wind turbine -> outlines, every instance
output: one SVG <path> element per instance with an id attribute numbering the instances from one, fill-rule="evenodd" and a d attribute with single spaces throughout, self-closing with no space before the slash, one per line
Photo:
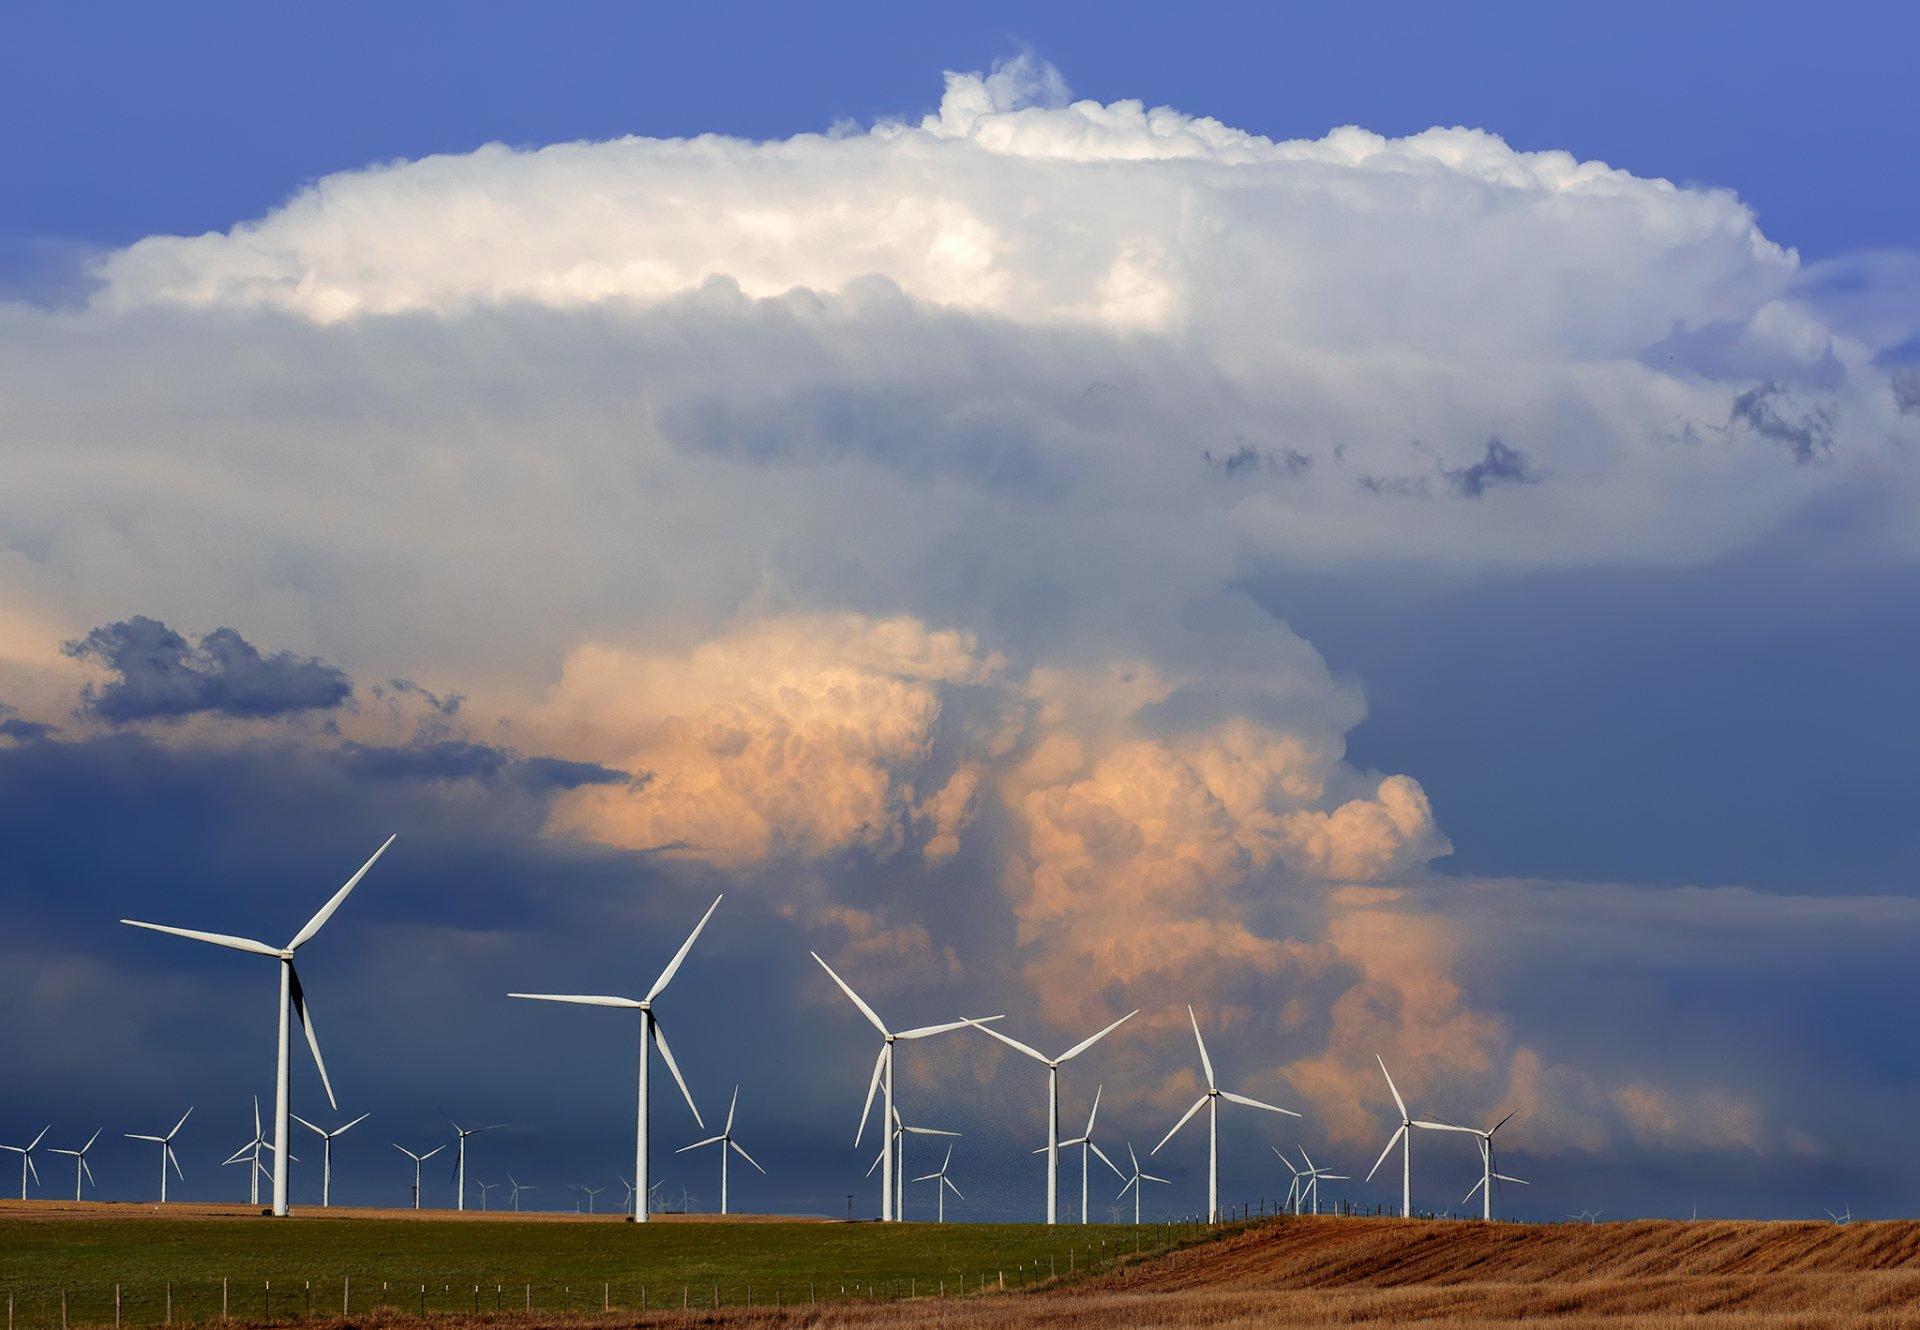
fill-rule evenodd
<path id="1" fill-rule="evenodd" d="M 22 1165 L 20 1199 L 24 1200 L 28 1198 L 28 1178 L 30 1173 L 35 1184 L 39 1182 L 37 1168 L 32 1164 L 31 1152 L 37 1148 L 51 1127 L 43 1126 L 42 1130 L 25 1147 L 8 1145 L 0 1146 L 0 1150 L 17 1153 L 22 1156 Z"/>
<path id="2" fill-rule="evenodd" d="M 467 1139 L 471 1136 L 510 1125 L 506 1123 L 497 1123 L 478 1128 L 464 1129 L 449 1117 L 448 1122 L 455 1129 L 457 1139 L 455 1179 L 457 1193 L 456 1210 L 464 1212 L 465 1207 L 465 1153 Z"/>
<path id="3" fill-rule="evenodd" d="M 615 1175 L 623 1187 L 625 1194 L 623 1203 L 624 1207 L 623 1213 L 632 1213 L 632 1206 L 634 1190 L 633 1184 L 622 1175 Z"/>
<path id="4" fill-rule="evenodd" d="M 1311 1213 L 1317 1216 L 1319 1212 L 1318 1205 L 1318 1183 L 1322 1180 L 1349 1180 L 1349 1175 L 1334 1174 L 1327 1170 L 1318 1168 L 1314 1165 L 1302 1146 L 1300 1150 L 1306 1167 L 1304 1173 L 1300 1175 L 1305 1178 L 1303 1201 L 1310 1197 L 1312 1209 Z"/>
<path id="5" fill-rule="evenodd" d="M 1397 1143 L 1402 1146 L 1403 1162 L 1403 1179 L 1401 1217 L 1411 1217 L 1410 1160 L 1411 1130 L 1415 1128 L 1434 1130 L 1464 1130 L 1447 1124 L 1412 1119 L 1408 1110 L 1381 1058 L 1375 1055 L 1402 1119 L 1365 1180 L 1370 1181 Z"/>
<path id="6" fill-rule="evenodd" d="M 1135 1194 L 1135 1217 L 1134 1222 L 1137 1227 L 1141 1222 L 1141 1198 L 1144 1182 L 1170 1183 L 1170 1180 L 1145 1173 L 1141 1170 L 1137 1157 L 1129 1141 L 1128 1148 L 1133 1174 L 1117 1196 L 1124 1197 L 1129 1189 Z"/>
<path id="7" fill-rule="evenodd" d="M 279 962 L 278 1034 L 275 1073 L 273 1215 L 287 1215 L 288 1163 L 290 1016 L 299 1019 L 331 1107 L 337 1107 L 310 1018 L 305 995 L 292 961 L 297 950 L 316 935 L 396 837 L 391 835 L 367 862 L 316 912 L 285 946 L 276 948 L 247 938 L 124 919 L 123 924 L 202 941 L 236 950 L 271 957 Z"/>
<path id="8" fill-rule="evenodd" d="M 723 1216 L 728 1214 L 729 1151 L 737 1153 L 764 1176 L 766 1171 L 744 1150 L 732 1136 L 739 1088 L 736 1084 L 722 1133 L 680 1148 L 675 1153 L 684 1153 L 711 1145 L 720 1145 L 721 1171 L 720 1212 Z"/>
<path id="9" fill-rule="evenodd" d="M 167 1168 L 170 1163 L 176 1175 L 184 1181 L 184 1174 L 170 1144 L 194 1109 L 190 1106 L 171 1130 L 163 1136 L 123 1133 L 126 1138 L 151 1141 L 162 1145 L 162 1157 L 160 1203 L 165 1204 L 167 1197 Z"/>
<path id="10" fill-rule="evenodd" d="M 1189 1013 L 1207 1083 L 1207 1090 L 1149 1153 L 1155 1155 L 1204 1105 L 1209 1111 L 1208 1210 L 1208 1223 L 1218 1223 L 1217 1117 L 1219 1100 L 1223 1098 L 1242 1105 L 1298 1118 L 1300 1114 L 1237 1093 L 1220 1090 L 1217 1086 L 1215 1074 L 1191 1005 Z"/>
<path id="11" fill-rule="evenodd" d="M 1301 1212 L 1299 1208 L 1302 1189 L 1302 1170 L 1294 1165 L 1288 1157 L 1277 1147 L 1270 1147 L 1288 1170 L 1291 1176 L 1288 1192 L 1284 1207 L 1286 1211 L 1297 1215 Z"/>
<path id="12" fill-rule="evenodd" d="M 1092 1134 L 1102 1092 L 1104 1087 L 1099 1086 L 1089 1116 L 1087 1127 L 1081 1136 L 1070 1140 L 1059 1142 L 1059 1148 L 1080 1147 L 1082 1180 L 1080 1221 L 1083 1225 L 1089 1223 L 1088 1189 L 1089 1179 L 1089 1151 L 1100 1159 L 1118 1178 L 1125 1179 L 1127 1175 L 1121 1172 L 1113 1162 L 1092 1140 Z M 1038 1154 L 1047 1152 L 1043 1147 L 1032 1152 Z"/>
<path id="13" fill-rule="evenodd" d="M 865 1001 L 816 953 L 809 953 L 882 1036 L 883 1044 L 876 1059 L 854 1144 L 857 1150 L 863 1137 L 865 1124 L 870 1115 L 876 1090 L 884 1084 L 883 1109 L 883 1133 L 886 1123 L 897 1123 L 899 1117 L 894 1111 L 893 1051 L 896 1041 L 920 1039 L 986 1021 L 1003 1019 L 998 1015 L 977 1020 L 968 1018 L 899 1032 L 891 1031 Z M 892 1154 L 883 1141 L 882 1161 L 882 1222 L 897 1221 L 894 1166 Z"/>
<path id="14" fill-rule="evenodd" d="M 600 1192 L 606 1189 L 605 1185 L 597 1187 L 589 1187 L 581 1186 L 580 1191 L 585 1195 L 587 1202 L 587 1212 L 590 1216 L 595 1213 L 595 1199 Z"/>
<path id="15" fill-rule="evenodd" d="M 259 1178 L 266 1170 L 260 1159 L 262 1147 L 272 1148 L 265 1143 L 259 1109 L 258 1095 L 253 1098 L 254 1131 L 251 1139 L 222 1163 L 223 1167 L 244 1161 L 249 1162 L 250 1204 L 258 1206 L 259 1202 Z"/>
<path id="16" fill-rule="evenodd" d="M 1829 1209 L 1825 1211 L 1837 1225 L 1844 1225 L 1850 1222 L 1852 1218 L 1849 1207 L 1841 1212 L 1836 1213 Z"/>
<path id="17" fill-rule="evenodd" d="M 1482 1221 L 1491 1221 L 1491 1198 L 1494 1182 L 1511 1182 L 1521 1185 L 1528 1185 L 1525 1180 L 1500 1174 L 1495 1167 L 1493 1142 L 1495 1133 L 1518 1112 L 1517 1108 L 1505 1116 L 1489 1130 L 1482 1130 L 1448 1124 L 1434 1124 L 1442 1129 L 1470 1134 L 1477 1137 L 1483 1164 L 1483 1178 L 1463 1199 L 1463 1204 L 1471 1199 L 1476 1192 L 1482 1194 L 1483 1206 Z"/>
<path id="18" fill-rule="evenodd" d="M 1050 1225 L 1057 1223 L 1057 1177 L 1059 1148 L 1059 1114 L 1058 1073 L 1061 1065 L 1082 1053 L 1138 1013 L 1135 1009 L 1056 1058 L 1049 1058 L 1032 1047 L 1011 1038 L 978 1021 L 969 1021 L 988 1034 L 1047 1067 L 1047 1118 L 1046 1223 Z M 1083 1211 L 1085 1189 L 1083 1184 Z"/>
<path id="19" fill-rule="evenodd" d="M 95 1181 L 90 1168 L 86 1161 L 85 1156 L 100 1135 L 102 1129 L 98 1129 L 79 1150 L 50 1148 L 50 1153 L 73 1156 L 76 1161 L 76 1185 L 74 1198 L 77 1202 L 82 1199 L 82 1175 L 89 1182 Z"/>
<path id="20" fill-rule="evenodd" d="M 535 1189 L 533 1184 L 518 1184 L 509 1171 L 507 1175 L 510 1191 L 509 1199 L 514 1212 L 518 1213 L 520 1209 L 519 1198 L 522 1191 Z"/>
<path id="21" fill-rule="evenodd" d="M 344 1133 L 365 1120 L 370 1114 L 364 1113 L 359 1117 L 333 1130 L 325 1130 L 297 1115 L 293 1119 L 322 1137 L 323 1145 L 323 1181 L 322 1208 L 330 1207 L 330 1179 L 332 1142 L 335 1137 Z"/>
<path id="22" fill-rule="evenodd" d="M 413 1207 L 417 1211 L 422 1208 L 422 1166 L 424 1162 L 443 1150 L 445 1145 L 437 1146 L 423 1154 L 417 1154 L 394 1142 L 394 1147 L 414 1162 Z"/>
<path id="23" fill-rule="evenodd" d="M 496 1188 L 502 1184 L 482 1181 L 476 1178 L 475 1185 L 480 1192 L 481 1208 L 483 1212 L 488 1210 L 488 1195 L 491 1190 Z"/>
<path id="24" fill-rule="evenodd" d="M 934 1173 L 915 1178 L 914 1182 L 931 1181 L 936 1183 L 935 1191 L 938 1199 L 937 1222 L 944 1225 L 944 1196 L 950 1188 L 956 1196 L 965 1199 L 947 1175 L 954 1147 L 949 1143 L 941 1168 Z"/>
<path id="25" fill-rule="evenodd" d="M 651 1048 L 657 1046 L 699 1127 L 704 1128 L 704 1123 L 671 1052 L 651 1004 L 668 985 L 724 896 L 717 897 L 643 998 L 638 1000 L 623 997 L 555 994 L 509 993 L 515 998 L 624 1009 L 638 1011 L 640 1019 L 635 1159 L 637 1185 L 632 1216 L 639 1223 L 648 1219 L 648 1189 L 649 1077 Z"/>
<path id="26" fill-rule="evenodd" d="M 904 1220 L 904 1209 L 906 1166 L 904 1152 L 906 1135 L 922 1135 L 958 1138 L 960 1133 L 947 1130 L 905 1125 L 896 1105 L 893 1115 L 893 1128 L 881 1153 L 869 1167 L 866 1176 L 870 1178 L 890 1151 L 894 1166 L 895 1188 L 895 1217 Z"/>

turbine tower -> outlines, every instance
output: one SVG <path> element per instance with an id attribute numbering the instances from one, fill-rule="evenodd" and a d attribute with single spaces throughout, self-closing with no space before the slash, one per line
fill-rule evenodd
<path id="1" fill-rule="evenodd" d="M 185 1180 L 172 1147 L 171 1142 L 194 1110 L 191 1105 L 171 1130 L 163 1136 L 123 1133 L 126 1138 L 142 1140 L 158 1143 L 162 1145 L 162 1163 L 160 1181 L 160 1203 L 164 1204 L 167 1199 L 167 1169 L 170 1163 L 176 1175 Z"/>
<path id="2" fill-rule="evenodd" d="M 32 1151 L 37 1148 L 51 1127 L 45 1125 L 27 1146 L 0 1145 L 0 1150 L 21 1154 L 22 1162 L 20 1197 L 23 1201 L 28 1198 L 28 1179 L 30 1173 L 35 1184 L 39 1182 L 37 1169 L 32 1162 Z"/>
<path id="3" fill-rule="evenodd" d="M 634 1195 L 632 1216 L 637 1223 L 648 1219 L 648 1142 L 650 1119 L 649 1073 L 652 1047 L 656 1047 L 700 1128 L 705 1125 L 671 1052 L 652 1005 L 672 979 L 724 896 L 720 895 L 713 902 L 642 1000 L 611 996 L 519 993 L 508 994 L 515 998 L 624 1009 L 638 1011 L 640 1020 L 635 1157 L 637 1187 Z"/>
<path id="4" fill-rule="evenodd" d="M 894 1110 L 894 1084 L 893 1055 L 895 1042 L 902 1040 L 916 1040 L 981 1022 L 1002 1019 L 999 1015 L 976 1020 L 968 1018 L 899 1032 L 891 1031 L 865 1001 L 816 953 L 809 953 L 882 1036 L 883 1044 L 876 1059 L 854 1144 L 857 1150 L 864 1135 L 864 1128 L 872 1110 L 875 1093 L 884 1084 L 883 1107 L 883 1136 L 887 1122 L 897 1124 L 898 1118 Z M 892 1222 L 897 1219 L 893 1154 L 884 1141 L 881 1155 L 882 1171 L 882 1222 Z"/>
<path id="5" fill-rule="evenodd" d="M 683 1153 L 716 1144 L 720 1146 L 721 1168 L 720 1212 L 723 1216 L 729 1214 L 729 1151 L 737 1153 L 764 1176 L 766 1171 L 739 1145 L 732 1135 L 739 1089 L 736 1084 L 722 1133 L 679 1148 L 675 1153 Z"/>
<path id="6" fill-rule="evenodd" d="M 395 839 L 391 835 L 372 856 L 282 948 L 245 938 L 125 919 L 121 923 L 273 958 L 279 962 L 280 976 L 277 1024 L 278 1032 L 275 1074 L 273 1213 L 278 1217 L 287 1215 L 289 1103 L 289 1016 L 299 1019 L 331 1107 L 337 1107 L 311 1021 L 304 993 L 293 962 L 296 951 L 314 937 Z"/>
<path id="7" fill-rule="evenodd" d="M 365 1120 L 370 1114 L 365 1113 L 341 1126 L 328 1131 L 294 1114 L 294 1120 L 320 1136 L 323 1142 L 323 1173 L 322 1208 L 330 1208 L 331 1147 L 334 1138 L 344 1133 Z"/>
<path id="8" fill-rule="evenodd" d="M 1218 1173 L 1217 1128 L 1218 1103 L 1221 1098 L 1246 1106 L 1298 1118 L 1300 1114 L 1237 1093 L 1220 1090 L 1217 1085 L 1214 1071 L 1193 1011 L 1189 1004 L 1189 1014 L 1207 1084 L 1207 1090 L 1149 1153 L 1155 1155 L 1204 1105 L 1209 1111 L 1208 1201 L 1208 1223 L 1218 1223 Z"/>
<path id="9" fill-rule="evenodd" d="M 1137 1157 L 1129 1141 L 1128 1147 L 1133 1173 L 1121 1190 L 1117 1197 L 1124 1197 L 1130 1189 L 1134 1192 L 1135 1210 L 1134 1222 L 1137 1227 L 1141 1222 L 1141 1198 L 1144 1182 L 1151 1182 L 1169 1184 L 1169 1179 L 1147 1174 L 1142 1171 Z"/>
<path id="10" fill-rule="evenodd" d="M 989 1035 L 1042 1064 L 1047 1068 L 1046 1223 L 1050 1225 L 1057 1222 L 1058 1157 L 1060 1148 L 1058 1075 L 1060 1066 L 1084 1052 L 1139 1012 L 1135 1009 L 1055 1058 L 1049 1058 L 1032 1047 L 1011 1038 L 977 1021 L 972 1022 Z"/>
<path id="11" fill-rule="evenodd" d="M 422 1167 L 423 1163 L 444 1149 L 444 1145 L 437 1146 L 423 1154 L 417 1154 L 394 1142 L 394 1147 L 414 1162 L 414 1177 L 412 1199 L 412 1208 L 419 1211 L 422 1207 Z"/>
<path id="12" fill-rule="evenodd" d="M 1401 1217 L 1411 1217 L 1410 1158 L 1411 1130 L 1415 1128 L 1431 1130 L 1463 1130 L 1441 1123 L 1413 1119 L 1385 1066 L 1383 1058 L 1376 1056 L 1401 1117 L 1400 1122 L 1365 1180 L 1370 1181 L 1397 1143 L 1402 1146 L 1403 1178 Z"/>
<path id="13" fill-rule="evenodd" d="M 97 1129 L 83 1146 L 76 1150 L 57 1148 L 50 1148 L 51 1153 L 74 1157 L 76 1161 L 76 1182 L 74 1198 L 76 1202 L 82 1200 L 82 1176 L 89 1182 L 96 1182 L 85 1157 L 87 1153 L 101 1134 L 102 1129 Z"/>
<path id="14" fill-rule="evenodd" d="M 914 1182 L 931 1181 L 936 1183 L 935 1191 L 938 1198 L 937 1222 L 944 1225 L 944 1196 L 950 1188 L 958 1198 L 965 1199 L 947 1175 L 954 1147 L 949 1143 L 941 1168 L 934 1173 L 914 1178 Z"/>
<path id="15" fill-rule="evenodd" d="M 1097 1089 L 1086 1128 L 1082 1136 L 1058 1143 L 1061 1150 L 1079 1146 L 1082 1178 L 1080 1222 L 1084 1225 L 1090 1222 L 1088 1197 L 1089 1179 L 1089 1151 L 1100 1159 L 1116 1176 L 1124 1181 L 1128 1175 L 1121 1172 L 1113 1162 L 1092 1140 L 1092 1135 L 1102 1092 L 1104 1087 L 1100 1085 Z M 1047 1152 L 1043 1147 L 1033 1152 L 1039 1154 Z"/>
<path id="16" fill-rule="evenodd" d="M 1286 1212 L 1297 1215 L 1301 1212 L 1300 1207 L 1302 1191 L 1302 1170 L 1293 1164 L 1289 1158 L 1277 1147 L 1270 1147 L 1288 1170 L 1291 1176 L 1287 1197 L 1284 1206 Z"/>
<path id="17" fill-rule="evenodd" d="M 502 1128 L 511 1124 L 497 1123 L 478 1128 L 468 1129 L 461 1128 L 458 1123 L 449 1118 L 449 1123 L 455 1129 L 457 1140 L 455 1178 L 457 1195 L 456 1210 L 464 1213 L 465 1185 L 465 1160 L 466 1142 L 469 1137 L 483 1132 Z"/>

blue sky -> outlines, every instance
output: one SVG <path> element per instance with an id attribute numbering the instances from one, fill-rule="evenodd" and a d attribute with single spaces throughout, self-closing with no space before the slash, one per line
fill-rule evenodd
<path id="1" fill-rule="evenodd" d="M 905 1023 L 991 1006 L 1030 1042 L 1064 1046 L 1135 1005 L 1144 1017 L 1086 1065 L 1116 1139 L 1151 1145 L 1191 1095 L 1186 1002 L 1249 1090 L 1307 1111 L 1298 1138 L 1363 1174 L 1383 1110 L 1377 1052 L 1435 1113 L 1517 1117 L 1518 1212 L 1802 1214 L 1815 1199 L 1892 1214 L 1919 1179 L 1876 1164 L 1920 1099 L 1906 963 L 1920 934 L 1913 766 L 1920 356 L 1909 9 L 1771 6 L 1402 6 L 835 11 L 831 16 L 582 5 L 554 15 L 391 9 L 23 11 L 0 65 L 0 458 L 0 839 L 15 927 L 0 945 L 0 1044 L 20 1052 L 0 1096 L 0 1137 L 144 1130 L 198 1102 L 186 1195 L 239 1195 L 224 1158 L 266 1069 L 268 984 L 244 962 L 118 928 L 121 915 L 266 936 L 293 928 L 390 831 L 402 837 L 307 963 L 343 1111 L 376 1115 L 338 1162 L 343 1196 L 394 1199 L 398 1154 L 448 1114 L 513 1120 L 487 1147 L 551 1202 L 623 1166 L 630 1039 L 615 1021 L 505 1002 L 507 988 L 640 990 L 715 893 L 729 897 L 664 1013 L 705 1109 L 742 1081 L 743 1139 L 774 1172 L 743 1206 L 837 1213 L 867 1163 L 846 1151 L 870 1053 L 856 1016 L 805 959 L 817 948 Z M 981 1039 L 930 1044 L 906 1094 L 962 1125 L 969 1219 L 1028 1214 L 1039 1084 Z M 1272 1195 L 1264 1122 L 1231 1130 L 1235 1199 Z M 1169 1158 L 1168 1211 L 1191 1209 L 1202 1160 L 1190 1141 Z M 141 1196 L 148 1170 L 122 1148 L 101 1171 L 105 1195 Z M 1475 1170 L 1438 1150 L 1426 1205 L 1449 1205 Z"/>

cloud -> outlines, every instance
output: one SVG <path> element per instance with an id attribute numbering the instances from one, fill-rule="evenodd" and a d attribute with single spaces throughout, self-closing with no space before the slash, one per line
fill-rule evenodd
<path id="1" fill-rule="evenodd" d="M 15 708 L 0 702 L 0 738 L 6 738 L 18 743 L 33 742 L 56 732 L 56 727 L 44 723 L 32 721 L 20 716 Z"/>
<path id="2" fill-rule="evenodd" d="M 89 684 L 81 699 L 86 712 L 117 724 L 148 719 L 175 720 L 206 711 L 237 717 L 268 717 L 337 707 L 351 697 L 352 687 L 344 672 L 317 659 L 300 658 L 284 651 L 266 657 L 231 628 L 219 628 L 202 636 L 196 646 L 155 618 L 137 616 L 96 628 L 63 648 L 70 656 L 102 666 L 117 677 L 102 684 Z"/>

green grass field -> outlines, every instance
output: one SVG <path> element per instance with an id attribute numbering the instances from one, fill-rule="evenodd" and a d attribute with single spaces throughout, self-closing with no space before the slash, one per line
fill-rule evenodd
<path id="1" fill-rule="evenodd" d="M 277 1221 L 257 1218 L 0 1218 L 0 1293 L 13 1297 L 16 1327 L 58 1327 L 64 1289 L 68 1325 L 113 1324 L 116 1282 L 123 1325 L 162 1324 L 170 1285 L 173 1322 L 218 1320 L 224 1277 L 231 1319 L 257 1323 L 340 1313 L 344 1284 L 354 1313 L 382 1307 L 444 1313 L 533 1308 L 551 1312 L 601 1310 L 603 1297 L 617 1308 L 704 1306 L 806 1302 L 976 1291 L 983 1281 L 1013 1289 L 1110 1265 L 1118 1257 L 1165 1244 L 1173 1235 L 1155 1227 L 776 1223 L 658 1223 L 639 1228 L 621 1223 L 473 1222 L 373 1218 Z"/>

